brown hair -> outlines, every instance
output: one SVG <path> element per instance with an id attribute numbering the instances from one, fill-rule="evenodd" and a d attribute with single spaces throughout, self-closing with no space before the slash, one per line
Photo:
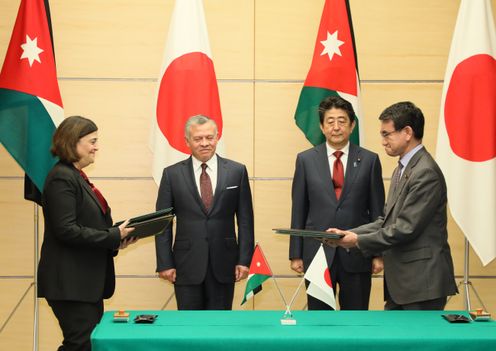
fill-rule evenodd
<path id="1" fill-rule="evenodd" d="M 72 116 L 65 119 L 58 127 L 53 135 L 51 152 L 54 156 L 58 156 L 61 161 L 65 163 L 71 163 L 79 161 L 80 158 L 77 152 L 77 144 L 80 139 L 85 136 L 98 130 L 96 124 L 91 120 L 81 116 Z"/>

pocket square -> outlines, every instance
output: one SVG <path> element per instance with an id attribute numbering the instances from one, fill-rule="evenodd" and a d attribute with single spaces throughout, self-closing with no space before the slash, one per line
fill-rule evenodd
<path id="1" fill-rule="evenodd" d="M 234 189 L 238 188 L 237 184 L 236 186 L 230 186 L 226 187 L 226 190 Z"/>

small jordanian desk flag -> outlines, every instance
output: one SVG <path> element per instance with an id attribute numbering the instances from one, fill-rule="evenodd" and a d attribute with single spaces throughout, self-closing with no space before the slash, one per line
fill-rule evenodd
<path id="1" fill-rule="evenodd" d="M 241 304 L 242 305 L 249 299 L 262 290 L 262 283 L 271 277 L 272 277 L 272 273 L 263 253 L 261 247 L 257 244 L 254 250 L 250 266 L 249 275 L 247 281 L 244 298 Z"/>
<path id="2" fill-rule="evenodd" d="M 0 75 L 0 142 L 23 169 L 39 191 L 42 191 L 46 176 L 57 160 L 50 154 L 51 140 L 56 127 L 63 120 L 64 114 L 57 78 L 50 28 L 48 1 L 38 0 L 23 0 L 20 5 L 16 21 Z"/>
<path id="3" fill-rule="evenodd" d="M 304 133 L 306 137 L 312 145 L 322 144 L 326 140 L 319 127 L 318 106 L 323 99 L 329 96 L 340 96 L 351 103 L 357 116 L 356 125 L 350 139 L 354 143 L 359 145 L 362 138 L 360 134 L 360 118 L 362 117 L 359 102 L 359 79 L 351 16 L 348 0 L 326 0 L 320 24 L 315 46 L 312 63 L 300 95 L 295 115 L 296 124 Z"/>

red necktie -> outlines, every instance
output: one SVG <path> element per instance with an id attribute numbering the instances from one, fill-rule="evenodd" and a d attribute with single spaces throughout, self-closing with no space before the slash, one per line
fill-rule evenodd
<path id="1" fill-rule="evenodd" d="M 210 209 L 212 202 L 213 198 L 213 194 L 211 181 L 210 177 L 206 171 L 207 165 L 206 163 L 202 163 L 201 168 L 202 166 L 202 172 L 200 176 L 200 187 L 201 197 L 205 207 L 207 211 Z"/>
<path id="2" fill-rule="evenodd" d="M 85 173 L 81 170 L 79 170 L 80 173 L 83 179 L 88 183 L 98 200 L 104 213 L 105 215 L 108 209 L 108 204 L 101 192 L 89 181 L 89 179 Z"/>
<path id="3" fill-rule="evenodd" d="M 344 152 L 340 151 L 335 151 L 333 154 L 336 158 L 333 165 L 333 177 L 332 177 L 336 198 L 339 200 L 342 190 L 344 183 L 344 170 L 343 165 L 340 159 Z"/>

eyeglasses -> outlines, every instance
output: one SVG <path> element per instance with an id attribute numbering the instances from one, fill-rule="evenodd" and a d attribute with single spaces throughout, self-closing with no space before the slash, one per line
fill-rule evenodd
<path id="1" fill-rule="evenodd" d="M 402 129 L 390 131 L 391 132 L 381 131 L 380 133 L 381 137 L 385 139 L 388 138 L 389 138 L 390 135 L 401 131 L 403 128 Z"/>

